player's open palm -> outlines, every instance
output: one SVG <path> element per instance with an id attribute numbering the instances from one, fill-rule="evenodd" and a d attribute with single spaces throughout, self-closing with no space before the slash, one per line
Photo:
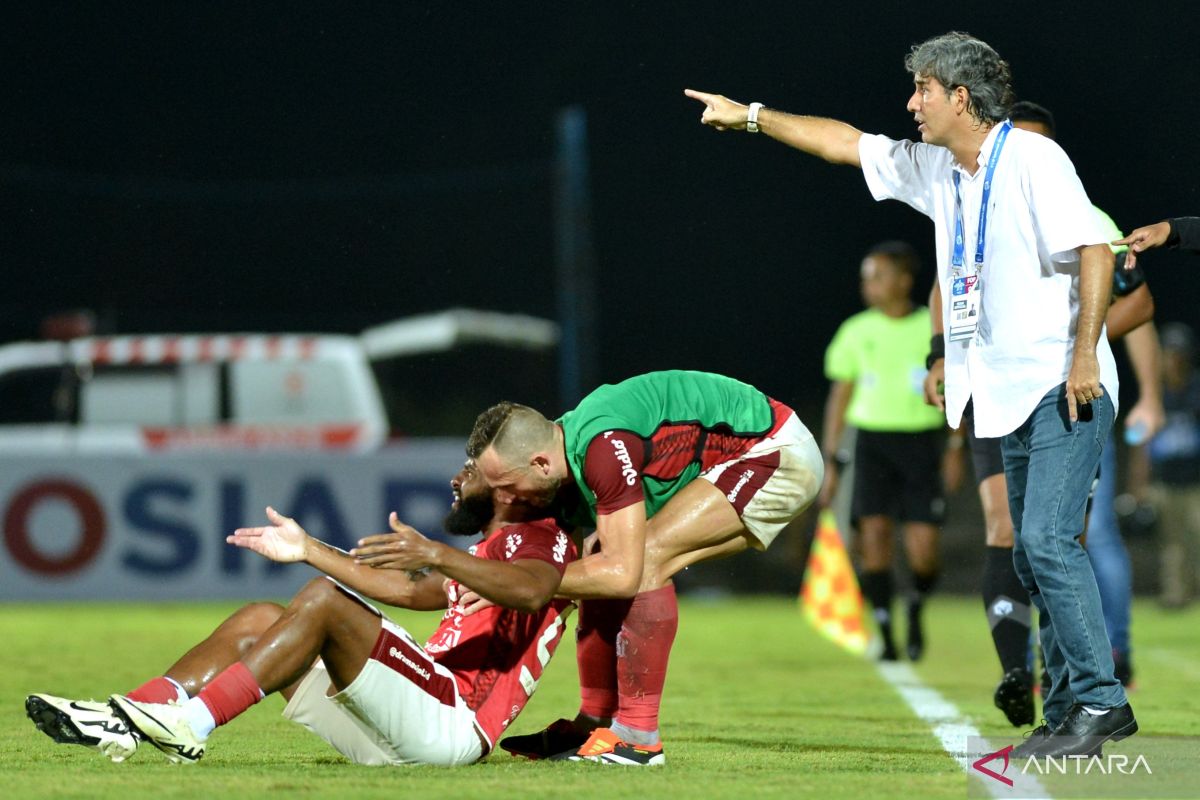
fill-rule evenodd
<path id="1" fill-rule="evenodd" d="M 415 529 L 401 522 L 396 513 L 392 512 L 388 520 L 393 533 L 364 537 L 351 552 L 358 562 L 377 568 L 411 570 L 421 569 L 432 564 L 436 556 L 436 544 L 428 539 Z"/>
<path id="2" fill-rule="evenodd" d="M 266 512 L 270 525 L 259 527 L 238 529 L 226 539 L 227 543 L 248 549 L 276 562 L 288 563 L 302 561 L 306 558 L 308 535 L 294 519 L 283 516 L 271 507 L 267 507 Z"/>

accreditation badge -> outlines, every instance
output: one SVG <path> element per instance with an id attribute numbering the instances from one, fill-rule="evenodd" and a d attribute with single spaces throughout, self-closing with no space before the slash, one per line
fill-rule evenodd
<path id="1" fill-rule="evenodd" d="M 978 327 L 979 316 L 981 307 L 981 286 L 978 269 L 952 278 L 949 310 L 948 340 L 952 342 L 968 340 L 973 337 Z"/>

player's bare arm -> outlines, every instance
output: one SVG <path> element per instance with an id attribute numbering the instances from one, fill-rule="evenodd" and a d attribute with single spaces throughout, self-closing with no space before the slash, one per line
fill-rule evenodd
<path id="1" fill-rule="evenodd" d="M 1114 341 L 1122 338 L 1132 331 L 1154 318 L 1154 299 L 1147 284 L 1143 283 L 1131 293 L 1113 300 L 1106 314 L 1106 327 L 1109 340 Z"/>
<path id="2" fill-rule="evenodd" d="M 1096 349 L 1111 294 L 1114 257 L 1107 243 L 1080 247 L 1080 302 L 1074 351 L 1066 385 L 1066 393 L 1070 420 L 1078 420 L 1078 406 L 1103 395 Z"/>
<path id="3" fill-rule="evenodd" d="M 843 122 L 826 118 L 796 115 L 764 107 L 759 111 L 757 119 L 759 131 L 776 140 L 807 153 L 817 156 L 831 163 L 860 166 L 858 147 L 862 132 Z M 684 94 L 706 105 L 701 117 L 702 123 L 721 131 L 730 130 L 746 130 L 749 107 L 721 95 L 686 89 Z"/>
<path id="4" fill-rule="evenodd" d="M 839 479 L 836 457 L 845 426 L 845 414 L 853 395 L 855 384 L 851 381 L 834 381 L 831 385 L 825 406 L 824 419 L 823 440 L 821 450 L 825 455 L 825 468 L 824 479 L 818 500 L 819 507 L 826 508 L 831 505 L 837 490 Z"/>
<path id="5" fill-rule="evenodd" d="M 568 565 L 559 590 L 560 595 L 574 599 L 609 598 L 627 598 L 636 595 L 641 583 L 644 564 L 647 526 L 644 500 L 606 514 L 598 515 L 596 534 L 600 549 Z"/>
<path id="6" fill-rule="evenodd" d="M 1124 338 L 1130 364 L 1134 372 L 1138 388 L 1138 399 L 1125 415 L 1124 425 L 1126 430 L 1136 432 L 1134 438 L 1140 441 L 1146 441 L 1162 429 L 1166 421 L 1162 395 L 1161 348 L 1156 327 L 1152 324 L 1143 324 L 1129 332 Z"/>
<path id="7" fill-rule="evenodd" d="M 522 559 L 510 563 L 481 559 L 445 544 L 428 539 L 413 528 L 401 523 L 394 511 L 388 519 L 394 533 L 362 538 L 351 553 L 359 563 L 375 569 L 413 571 L 428 567 L 458 582 L 494 604 L 528 613 L 539 611 L 554 597 L 559 587 L 560 577 L 558 571 L 544 560 Z"/>
<path id="8" fill-rule="evenodd" d="M 227 543 L 250 550 L 271 560 L 282 563 L 306 563 L 363 595 L 388 605 L 419 610 L 445 609 L 447 602 L 440 574 L 411 575 L 401 572 L 381 572 L 356 562 L 351 556 L 310 536 L 297 522 L 268 507 L 266 511 L 270 525 L 250 528 L 239 528 L 226 539 Z"/>

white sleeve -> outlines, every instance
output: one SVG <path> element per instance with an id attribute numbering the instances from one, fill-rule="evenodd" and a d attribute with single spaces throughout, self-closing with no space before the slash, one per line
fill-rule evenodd
<path id="1" fill-rule="evenodd" d="M 862 171 L 870 192 L 875 200 L 895 199 L 903 202 L 929 217 L 933 206 L 931 188 L 936 176 L 944 171 L 946 150 L 906 140 L 893 140 L 885 136 L 863 134 L 859 141 L 859 152 Z"/>
<path id="2" fill-rule="evenodd" d="M 1031 150 L 1030 157 L 1026 164 L 1025 180 L 1029 204 L 1042 243 L 1054 262 L 1069 263 L 1078 260 L 1077 248 L 1088 245 L 1107 243 L 1110 237 L 1106 228 L 1089 199 L 1070 159 L 1056 143 L 1048 140 Z"/>

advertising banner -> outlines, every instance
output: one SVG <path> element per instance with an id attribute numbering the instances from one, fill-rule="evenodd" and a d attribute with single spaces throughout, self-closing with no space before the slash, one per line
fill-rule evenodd
<path id="1" fill-rule="evenodd" d="M 0 509 L 4 537 L 0 553 L 0 601 L 137 599 L 141 600 L 286 598 L 317 573 L 305 565 L 277 564 L 224 542 L 236 527 L 264 525 L 267 504 L 296 519 L 312 536 L 344 549 L 352 548 L 359 537 L 386 531 L 389 511 L 428 536 L 444 539 L 440 524 L 452 500 L 448 482 L 464 463 L 463 441 L 456 439 L 432 439 L 390 445 L 374 453 L 209 451 L 179 454 L 0 457 Z"/>

